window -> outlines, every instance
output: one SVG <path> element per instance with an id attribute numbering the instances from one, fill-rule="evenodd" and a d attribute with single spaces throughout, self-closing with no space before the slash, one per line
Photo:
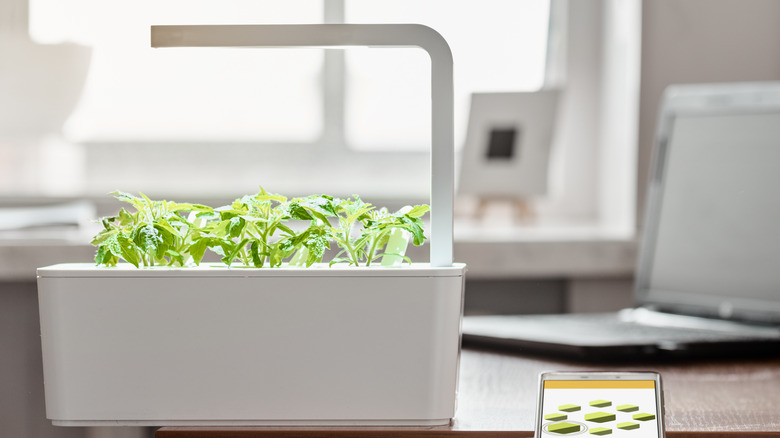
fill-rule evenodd
<path id="1" fill-rule="evenodd" d="M 489 227 L 463 220 L 456 223 L 455 240 L 487 242 L 487 252 L 494 253 L 491 241 L 553 242 L 561 257 L 544 252 L 553 272 L 569 262 L 580 275 L 596 265 L 569 256 L 569 242 L 608 241 L 609 246 L 589 248 L 589 254 L 614 254 L 613 239 L 631 239 L 635 230 L 636 140 L 638 118 L 641 0 L 428 0 L 412 3 L 405 0 L 225 0 L 218 2 L 171 0 L 140 0 L 127 5 L 97 0 L 31 0 L 30 33 L 40 44 L 74 40 L 94 48 L 88 90 L 69 126 L 67 148 L 55 142 L 25 155 L 18 179 L 8 192 L 18 194 L 17 187 L 37 195 L 100 196 L 115 189 L 142 191 L 154 197 L 211 201 L 254 191 L 262 183 L 267 189 L 291 195 L 322 192 L 345 196 L 357 192 L 369 201 L 388 206 L 387 198 L 425 202 L 429 189 L 427 90 L 428 65 L 421 53 L 394 50 L 314 51 L 149 49 L 148 33 L 150 24 L 415 21 L 436 27 L 452 45 L 455 61 L 456 101 L 456 148 L 464 139 L 470 91 L 512 91 L 534 89 L 542 83 L 563 86 L 551 161 L 550 195 L 533 201 L 537 214 L 531 227 Z M 536 253 L 529 249 L 527 272 L 539 273 Z M 498 46 L 496 41 L 534 41 L 525 53 L 520 45 Z M 53 76 L 63 66 L 53 58 L 46 72 Z M 536 29 L 533 36 L 512 36 L 518 29 Z M 522 73 L 535 72 L 522 79 L 513 69 L 522 61 Z M 505 258 L 514 273 L 517 253 Z M 548 14 L 554 26 L 546 31 Z M 131 38 L 120 45 L 115 37 Z M 439 14 L 432 4 L 447 10 Z"/>
<path id="2" fill-rule="evenodd" d="M 321 51 L 266 51 L 230 49 L 155 50 L 149 47 L 150 24 L 321 22 L 323 13 L 321 3 L 312 1 L 231 0 L 222 2 L 175 0 L 145 0 L 122 5 L 98 0 L 33 0 L 31 35 L 39 41 L 72 40 L 92 47 L 93 51 L 90 73 L 81 104 L 66 127 L 68 138 L 78 142 L 217 142 L 224 141 L 315 142 L 322 129 L 322 96 L 320 83 L 323 55 Z"/>
<path id="3" fill-rule="evenodd" d="M 272 145 L 299 145 L 361 151 L 402 150 L 428 151 L 430 132 L 429 63 L 423 51 L 393 49 L 348 51 L 207 49 L 157 50 L 149 48 L 150 24 L 215 24 L 353 22 L 415 22 L 436 28 L 451 44 L 456 64 L 456 144 L 462 142 L 471 91 L 533 90 L 543 83 L 549 8 L 548 0 L 432 0 L 423 2 L 379 0 L 295 0 L 161 1 L 145 0 L 124 7 L 98 0 L 32 0 L 31 35 L 40 42 L 71 40 L 94 47 L 90 75 L 82 102 L 65 130 L 72 141 L 91 143 L 233 142 Z"/>
<path id="4" fill-rule="evenodd" d="M 508 0 L 458 1 L 439 0 L 422 2 L 413 0 L 382 1 L 348 0 L 346 4 L 345 22 L 414 22 L 428 25 L 440 32 L 452 47 L 455 69 L 456 145 L 461 145 L 464 136 L 471 92 L 508 91 L 529 91 L 539 89 L 544 81 L 550 2 L 537 0 L 527 1 Z M 347 86 L 346 91 L 346 138 L 351 146 L 362 149 L 427 148 L 430 135 L 429 82 L 427 72 L 427 59 L 423 53 L 400 49 L 394 53 L 383 51 L 350 51 L 346 53 Z M 404 129 L 388 129 L 388 125 L 400 126 Z"/>
<path id="5" fill-rule="evenodd" d="M 31 0 L 31 35 L 40 43 L 74 40 L 93 47 L 92 69 L 82 101 L 67 127 L 67 138 L 84 158 L 83 193 L 101 196 L 116 188 L 162 195 L 222 196 L 252 192 L 261 184 L 273 191 L 295 194 L 321 191 L 343 196 L 358 192 L 368 199 L 405 197 L 418 202 L 428 198 L 429 66 L 423 51 L 386 49 L 310 50 L 150 49 L 148 36 L 150 24 L 374 22 L 419 22 L 439 30 L 452 46 L 455 64 L 455 131 L 456 149 L 464 140 L 470 92 L 532 90 L 548 83 L 565 86 L 550 169 L 552 194 L 536 202 L 539 223 L 616 224 L 615 229 L 633 231 L 639 51 L 639 2 L 635 0 L 594 0 L 585 2 L 560 0 L 297 0 L 226 0 L 218 3 L 201 0 L 140 0 L 129 6 L 97 0 Z M 548 31 L 550 16 L 556 26 Z"/>

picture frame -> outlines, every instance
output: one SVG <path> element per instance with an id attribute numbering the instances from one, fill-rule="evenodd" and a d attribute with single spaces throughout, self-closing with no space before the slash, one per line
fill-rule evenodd
<path id="1" fill-rule="evenodd" d="M 466 138 L 461 157 L 460 174 L 457 191 L 458 195 L 468 195 L 484 199 L 512 199 L 525 200 L 546 195 L 548 191 L 549 163 L 560 90 L 550 89 L 531 92 L 472 93 L 471 104 Z"/>

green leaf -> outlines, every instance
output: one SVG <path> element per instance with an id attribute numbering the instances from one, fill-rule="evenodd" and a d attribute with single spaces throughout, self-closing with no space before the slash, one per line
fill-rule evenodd
<path id="1" fill-rule="evenodd" d="M 269 265 L 272 267 L 277 267 L 281 265 L 284 258 L 289 257 L 296 250 L 295 246 L 291 240 L 286 239 L 280 241 L 273 245 L 271 245 L 269 260 Z"/>
<path id="2" fill-rule="evenodd" d="M 118 219 L 119 217 L 119 223 L 121 226 L 125 226 L 133 224 L 136 222 L 136 216 L 133 215 L 128 212 L 123 208 L 119 211 Z"/>
<path id="3" fill-rule="evenodd" d="M 323 222 L 327 222 L 327 217 L 335 217 L 337 214 L 337 210 L 332 197 L 325 195 L 313 195 L 302 198 L 298 198 L 294 201 L 298 203 L 309 212 L 310 215 L 317 218 Z"/>
<path id="4" fill-rule="evenodd" d="M 222 260 L 226 265 L 230 266 L 237 257 L 239 253 L 245 246 L 248 242 L 248 239 L 244 239 L 237 244 L 230 245 L 223 242 L 222 248 L 226 250 L 225 255 Z"/>
<path id="5" fill-rule="evenodd" d="M 200 204 L 184 203 L 177 203 L 170 200 L 167 204 L 167 212 L 210 212 L 214 210 L 211 207 Z"/>
<path id="6" fill-rule="evenodd" d="M 416 246 L 422 245 L 426 238 L 424 234 L 423 224 L 421 220 L 417 219 L 413 219 L 403 218 L 402 221 L 406 226 L 405 228 L 411 232 L 413 236 L 413 244 Z"/>
<path id="7" fill-rule="evenodd" d="M 105 231 L 106 230 L 112 230 L 113 228 L 112 223 L 116 221 L 117 217 L 104 217 L 100 219 L 100 221 Z"/>
<path id="8" fill-rule="evenodd" d="M 309 213 L 306 208 L 299 203 L 296 199 L 288 204 L 289 214 L 292 219 L 301 220 L 310 220 L 313 218 Z"/>
<path id="9" fill-rule="evenodd" d="M 174 265 L 172 264 L 176 263 L 180 266 L 184 266 L 184 259 L 183 255 L 173 250 L 170 250 L 170 249 L 165 251 L 165 255 L 169 257 L 170 259 L 169 265 Z"/>
<path id="10" fill-rule="evenodd" d="M 233 238 L 239 237 L 244 228 L 246 222 L 241 216 L 237 216 L 231 218 L 227 227 L 229 236 Z"/>
<path id="11" fill-rule="evenodd" d="M 339 205 L 346 213 L 347 217 L 347 221 L 351 224 L 361 220 L 368 219 L 371 217 L 367 214 L 375 208 L 370 203 L 364 203 L 358 196 L 354 196 L 354 200 L 347 200 Z"/>
<path id="12" fill-rule="evenodd" d="M 129 203 L 134 206 L 138 210 L 144 210 L 144 204 L 142 200 L 130 194 L 123 192 L 119 191 L 115 191 L 109 194 L 113 195 L 117 199 L 121 201 Z"/>
<path id="13" fill-rule="evenodd" d="M 164 219 L 160 219 L 154 226 L 160 233 L 163 238 L 163 242 L 168 245 L 173 245 L 174 236 L 182 237 L 178 229 L 171 225 L 168 221 Z M 179 221 L 186 225 L 186 223 L 183 219 L 175 215 L 170 217 L 172 220 Z"/>
<path id="14" fill-rule="evenodd" d="M 212 239 L 208 247 L 211 251 L 223 258 L 232 251 L 233 245 L 231 241 L 226 241 L 223 239 Z"/>
<path id="15" fill-rule="evenodd" d="M 306 260 L 306 266 L 308 267 L 313 264 L 321 261 L 325 253 L 329 248 L 329 241 L 324 235 L 316 235 L 307 240 L 304 245 L 308 250 L 308 256 Z"/>
<path id="16" fill-rule="evenodd" d="M 110 251 L 108 251 L 106 247 L 102 246 L 100 246 L 97 250 L 95 257 L 95 262 L 99 265 L 104 264 L 106 259 L 111 256 L 110 255 Z"/>
<path id="17" fill-rule="evenodd" d="M 228 229 L 231 224 L 231 220 L 230 219 L 226 220 L 221 220 L 217 222 L 212 224 L 208 229 L 213 235 L 220 237 L 224 237 L 228 236 Z"/>
<path id="18" fill-rule="evenodd" d="M 118 257 L 111 252 L 106 246 L 100 246 L 97 251 L 95 258 L 96 264 L 101 265 L 101 264 L 110 267 L 116 266 L 118 262 Z"/>
<path id="19" fill-rule="evenodd" d="M 275 201 L 279 203 L 285 203 L 287 200 L 287 198 L 281 195 L 268 193 L 263 187 L 260 187 L 260 191 L 255 195 L 254 194 L 254 199 L 258 201 Z"/>
<path id="20" fill-rule="evenodd" d="M 219 217 L 219 215 L 212 209 L 208 211 L 198 212 L 197 212 L 195 216 L 199 218 L 206 218 L 215 219 Z"/>
<path id="21" fill-rule="evenodd" d="M 139 194 L 143 199 L 145 203 L 145 205 L 151 209 L 155 204 L 154 202 L 143 193 L 139 192 Z"/>
<path id="22" fill-rule="evenodd" d="M 107 230 L 102 230 L 92 239 L 91 244 L 95 246 L 99 246 L 105 243 L 109 239 L 119 233 L 119 231 L 115 229 L 109 229 Z"/>
<path id="23" fill-rule="evenodd" d="M 170 231 L 162 226 L 162 221 L 161 221 L 153 227 L 158 233 L 160 240 L 158 243 L 155 254 L 158 259 L 162 259 L 166 254 L 170 248 L 175 246 L 175 235 L 178 233 L 174 230 Z"/>
<path id="24" fill-rule="evenodd" d="M 135 230 L 132 241 L 136 245 L 146 254 L 154 254 L 157 250 L 158 246 L 163 242 L 162 238 L 158 230 L 154 226 L 144 225 Z"/>
<path id="25" fill-rule="evenodd" d="M 262 267 L 264 263 L 263 257 L 261 258 L 259 250 L 259 244 L 257 241 L 253 241 L 250 246 L 250 252 L 252 259 L 253 265 L 258 268 Z"/>
<path id="26" fill-rule="evenodd" d="M 405 214 L 410 217 L 415 218 L 419 218 L 421 217 L 430 210 L 430 206 L 426 205 L 415 205 L 411 210 L 406 213 Z"/>
<path id="27" fill-rule="evenodd" d="M 276 228 L 282 231 L 288 235 L 295 235 L 295 231 L 286 225 L 282 223 L 280 223 L 276 225 Z"/>
<path id="28" fill-rule="evenodd" d="M 204 237 L 197 240 L 192 243 L 189 247 L 189 252 L 193 259 L 193 262 L 197 265 L 199 265 L 203 258 L 206 250 L 209 246 L 209 238 Z"/>
<path id="29" fill-rule="evenodd" d="M 120 252 L 120 256 L 128 262 L 132 264 L 136 267 L 139 267 L 140 258 L 139 258 L 136 246 L 132 240 L 126 236 L 122 234 L 118 234 L 116 237 L 116 243 L 118 244 Z"/>

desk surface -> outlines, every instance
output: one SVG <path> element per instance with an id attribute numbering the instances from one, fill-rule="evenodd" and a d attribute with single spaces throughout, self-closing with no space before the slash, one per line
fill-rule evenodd
<path id="1" fill-rule="evenodd" d="M 449 426 L 426 428 L 415 427 L 393 428 L 333 428 L 299 427 L 295 428 L 263 427 L 221 428 L 193 427 L 166 427 L 156 431 L 156 438 L 233 438 L 266 437 L 285 438 L 352 437 L 356 438 L 409 437 L 481 436 L 488 437 L 531 437 L 535 410 L 537 377 L 540 372 L 552 370 L 643 370 L 650 369 L 660 371 L 664 380 L 667 434 L 674 438 L 701 436 L 716 438 L 731 436 L 780 436 L 780 359 L 732 360 L 620 366 L 605 366 L 553 360 L 534 357 L 464 349 L 461 360 L 458 409 L 456 417 Z"/>

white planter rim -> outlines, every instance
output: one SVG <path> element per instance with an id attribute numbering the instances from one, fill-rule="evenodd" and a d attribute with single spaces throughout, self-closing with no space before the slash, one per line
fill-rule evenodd
<path id="1" fill-rule="evenodd" d="M 276 268 L 265 267 L 261 268 L 238 266 L 228 266 L 217 263 L 204 263 L 198 266 L 183 267 L 156 266 L 139 268 L 127 263 L 121 263 L 114 267 L 99 266 L 91 263 L 65 263 L 38 268 L 37 273 L 38 278 L 57 277 L 141 277 L 149 278 L 178 276 L 185 277 L 357 277 L 444 277 L 464 275 L 466 264 L 456 263 L 446 267 L 433 267 L 428 263 L 415 263 L 394 267 L 377 266 L 361 267 L 338 265 L 330 267 L 326 263 L 316 264 L 309 267 L 290 267 L 286 265 Z"/>

